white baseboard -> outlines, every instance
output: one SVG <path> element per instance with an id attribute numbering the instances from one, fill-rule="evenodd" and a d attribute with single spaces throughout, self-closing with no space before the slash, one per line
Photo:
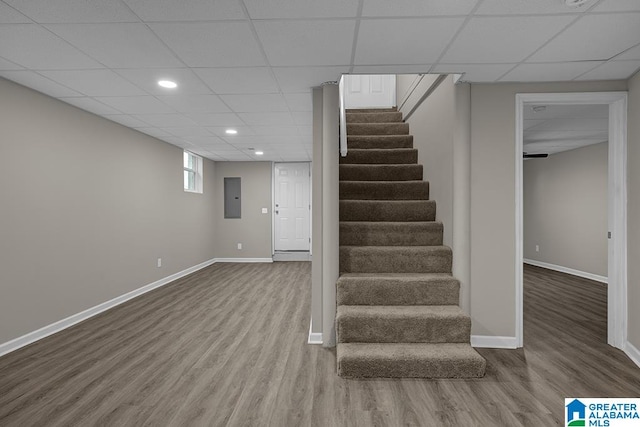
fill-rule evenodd
<path id="1" fill-rule="evenodd" d="M 623 350 L 634 363 L 639 367 L 640 367 L 640 350 L 628 341 L 627 341 L 624 346 Z"/>
<path id="2" fill-rule="evenodd" d="M 215 262 L 222 263 L 272 263 L 274 259 L 270 258 L 217 258 L 216 257 Z"/>
<path id="3" fill-rule="evenodd" d="M 212 259 L 198 264 L 127 293 L 78 313 L 12 340 L 0 345 L 0 356 L 16 350 L 27 345 L 63 330 L 134 298 L 150 291 L 215 263 L 217 259 Z"/>
<path id="4" fill-rule="evenodd" d="M 320 333 L 316 333 L 312 332 L 312 324 L 313 322 L 311 318 L 310 324 L 308 338 L 308 344 L 320 344 L 320 346 L 323 342 L 322 335 L 321 331 Z"/>
<path id="5" fill-rule="evenodd" d="M 471 335 L 471 344 L 473 347 L 484 348 L 517 349 L 517 341 L 516 337 L 494 336 L 487 336 Z"/>
<path id="6" fill-rule="evenodd" d="M 528 259 L 523 260 L 524 263 L 560 272 L 584 278 L 592 280 L 603 283 L 608 283 L 608 279 L 606 276 L 602 276 L 565 267 L 539 261 Z"/>

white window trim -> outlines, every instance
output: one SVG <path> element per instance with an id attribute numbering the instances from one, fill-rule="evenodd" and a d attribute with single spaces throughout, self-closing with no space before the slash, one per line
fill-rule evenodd
<path id="1" fill-rule="evenodd" d="M 195 154 L 187 150 L 184 150 L 183 157 L 183 172 L 186 171 L 195 172 L 195 189 L 190 189 L 184 188 L 184 181 L 183 183 L 183 187 L 185 192 L 201 194 L 203 193 L 203 161 L 202 157 Z M 184 153 L 191 155 L 195 159 L 194 169 L 184 166 Z M 184 180 L 184 175 L 182 179 Z"/>

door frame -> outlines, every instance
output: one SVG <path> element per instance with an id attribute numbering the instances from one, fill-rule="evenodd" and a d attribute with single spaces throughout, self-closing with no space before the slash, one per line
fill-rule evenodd
<path id="1" fill-rule="evenodd" d="M 608 183 L 608 229 L 612 236 L 608 241 L 608 298 L 607 341 L 610 346 L 624 349 L 627 338 L 627 92 L 579 92 L 575 93 L 516 93 L 515 177 L 516 205 L 516 242 L 515 249 L 516 275 L 515 279 L 516 293 L 516 347 L 523 347 L 524 340 L 523 325 L 523 157 L 524 105 L 533 103 L 551 105 L 605 104 L 609 106 Z"/>
<path id="2" fill-rule="evenodd" d="M 276 166 L 279 164 L 285 164 L 306 163 L 309 167 L 309 203 L 311 207 L 309 210 L 309 236 L 310 240 L 309 245 L 309 255 L 312 255 L 313 232 L 312 227 L 312 211 L 313 207 L 312 198 L 312 161 L 284 161 L 276 162 L 272 162 L 271 187 L 271 218 L 272 222 L 271 227 L 272 232 L 271 241 L 271 250 L 272 256 L 275 255 L 276 249 L 275 250 L 276 237 L 275 198 L 276 174 Z"/>

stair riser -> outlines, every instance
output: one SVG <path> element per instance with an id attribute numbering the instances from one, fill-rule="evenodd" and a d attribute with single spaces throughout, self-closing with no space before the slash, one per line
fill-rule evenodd
<path id="1" fill-rule="evenodd" d="M 430 200 L 418 201 L 371 201 L 349 200 L 340 200 L 340 221 L 435 221 L 436 206 L 435 201 Z"/>
<path id="2" fill-rule="evenodd" d="M 456 279 L 425 281 L 416 280 L 412 281 L 387 279 L 351 278 L 340 278 L 337 283 L 337 305 L 459 305 L 459 283 Z"/>
<path id="3" fill-rule="evenodd" d="M 340 157 L 339 162 L 342 164 L 417 164 L 418 158 L 418 151 L 414 149 L 374 150 L 376 149 L 355 149 L 353 150 L 349 150 L 346 157 Z"/>
<path id="4" fill-rule="evenodd" d="M 387 182 L 381 181 L 373 182 L 351 181 L 341 181 L 339 184 L 339 198 L 343 200 L 429 200 L 429 183 L 424 181 Z"/>
<path id="5" fill-rule="evenodd" d="M 442 245 L 443 241 L 443 227 L 441 223 L 437 222 L 417 222 L 413 223 L 409 222 L 398 223 L 392 222 L 385 223 L 381 222 L 340 222 L 340 245 L 347 246 L 433 246 Z"/>
<path id="6" fill-rule="evenodd" d="M 338 350 L 338 375 L 347 378 L 428 378 L 432 379 L 445 378 L 480 378 L 484 376 L 486 365 L 485 360 L 471 360 L 467 361 L 449 360 L 423 360 L 419 359 L 407 360 L 392 360 L 346 359 L 340 358 L 340 350 Z"/>
<path id="7" fill-rule="evenodd" d="M 340 251 L 340 272 L 349 273 L 450 273 L 452 265 L 452 255 L 449 248 L 443 247 L 428 248 L 420 247 L 356 247 L 341 246 Z"/>
<path id="8" fill-rule="evenodd" d="M 407 148 L 413 148 L 413 135 L 398 135 L 378 136 L 356 135 L 347 137 L 347 143 L 348 149 L 384 149 Z"/>
<path id="9" fill-rule="evenodd" d="M 471 322 L 469 317 L 408 317 L 388 318 L 366 317 L 354 317 L 338 316 L 336 320 L 337 338 L 340 343 L 356 342 L 369 343 L 468 343 L 470 339 Z"/>
<path id="10" fill-rule="evenodd" d="M 347 125 L 347 134 L 350 135 L 409 135 L 409 125 L 406 123 L 352 123 Z"/>
<path id="11" fill-rule="evenodd" d="M 423 178 L 423 169 L 422 165 L 372 165 L 347 164 L 339 165 L 339 179 L 343 181 L 409 181 L 416 180 L 421 181 Z"/>
<path id="12" fill-rule="evenodd" d="M 398 112 L 387 112 L 383 113 L 378 112 L 374 113 L 346 113 L 346 122 L 349 123 L 402 123 L 402 113 Z"/>
<path id="13" fill-rule="evenodd" d="M 389 108 L 373 108 L 351 109 L 346 109 L 346 113 L 348 114 L 353 113 L 376 113 L 393 112 L 397 112 L 397 107 L 391 107 Z"/>

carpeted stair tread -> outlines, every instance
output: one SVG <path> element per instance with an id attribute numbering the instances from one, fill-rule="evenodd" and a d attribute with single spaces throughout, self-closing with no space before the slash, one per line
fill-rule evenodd
<path id="1" fill-rule="evenodd" d="M 404 148 L 399 149 L 349 149 L 346 157 L 340 157 L 339 162 L 342 164 L 417 164 L 418 156 L 418 152 L 416 149 Z"/>
<path id="2" fill-rule="evenodd" d="M 392 342 L 397 343 L 401 342 L 410 343 L 420 342 L 441 343 L 469 343 L 470 339 L 471 323 L 470 317 L 456 305 L 341 305 L 337 306 L 336 325 L 338 343 L 355 342 Z"/>
<path id="3" fill-rule="evenodd" d="M 398 112 L 378 112 L 358 113 L 354 113 L 350 112 L 346 114 L 346 122 L 349 123 L 403 123 L 403 117 L 402 113 Z"/>
<path id="4" fill-rule="evenodd" d="M 348 114 L 353 113 L 378 113 L 391 112 L 395 112 L 397 111 L 397 107 L 391 107 L 387 108 L 366 108 L 350 109 L 346 109 L 346 113 Z"/>
<path id="5" fill-rule="evenodd" d="M 434 200 L 404 200 L 400 201 L 360 200 L 339 200 L 339 215 L 340 221 L 399 221 L 403 222 L 418 221 L 435 221 L 436 204 Z"/>
<path id="6" fill-rule="evenodd" d="M 347 123 L 347 135 L 409 135 L 409 124 L 405 123 Z"/>
<path id="7" fill-rule="evenodd" d="M 340 273 L 376 273 L 399 272 L 426 273 L 450 273 L 452 266 L 452 252 L 449 247 L 442 245 L 438 246 L 339 246 L 339 253 Z"/>
<path id="8" fill-rule="evenodd" d="M 398 165 L 390 164 L 341 164 L 339 167 L 339 179 L 342 181 L 410 181 L 414 180 L 421 181 L 423 178 L 423 166 L 418 164 L 402 164 Z"/>
<path id="9" fill-rule="evenodd" d="M 341 377 L 382 378 L 477 378 L 484 376 L 486 361 L 467 343 L 441 343 L 437 344 L 425 343 L 343 343 L 337 345 L 337 361 L 338 373 Z"/>
<path id="10" fill-rule="evenodd" d="M 429 200 L 429 181 L 339 181 L 339 198 L 347 200 Z"/>
<path id="11" fill-rule="evenodd" d="M 369 221 L 341 221 L 339 227 L 340 245 L 357 246 L 435 246 L 443 244 L 443 224 L 439 221 L 397 222 Z"/>
<path id="12" fill-rule="evenodd" d="M 357 149 L 377 149 L 413 148 L 413 135 L 347 135 L 347 142 L 348 150 Z"/>
<path id="13" fill-rule="evenodd" d="M 457 305 L 459 301 L 459 281 L 449 274 L 443 273 L 420 273 L 373 274 L 365 273 L 347 273 L 340 276 L 337 282 L 337 305 Z"/>

